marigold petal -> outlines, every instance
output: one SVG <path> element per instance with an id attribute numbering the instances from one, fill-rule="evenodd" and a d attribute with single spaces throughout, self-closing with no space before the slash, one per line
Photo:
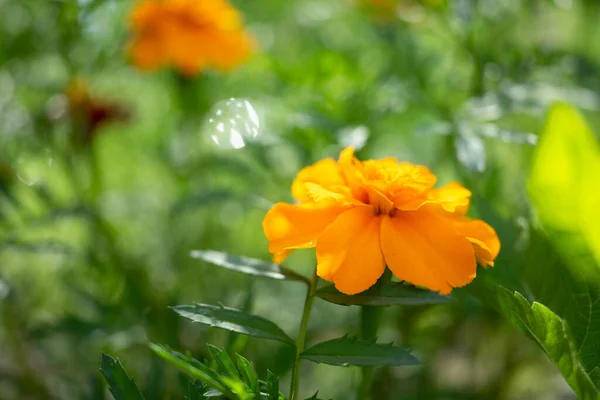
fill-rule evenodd
<path id="1" fill-rule="evenodd" d="M 294 205 L 283 203 L 276 203 L 268 212 L 263 221 L 263 229 L 269 242 L 269 252 L 273 254 L 277 254 L 285 250 L 303 248 L 310 248 L 315 246 L 317 238 L 330 223 L 334 221 L 339 214 L 345 210 L 344 207 L 335 205 L 328 207 L 318 207 L 311 205 Z"/>
<path id="2" fill-rule="evenodd" d="M 395 202 L 395 205 L 398 209 L 408 211 L 414 211 L 419 209 L 426 204 L 439 204 L 446 211 L 463 215 L 468 209 L 470 201 L 471 192 L 456 182 L 451 182 L 445 186 L 437 189 L 433 189 L 411 198 L 404 197 L 404 202 L 401 197 L 400 200 Z"/>
<path id="3" fill-rule="evenodd" d="M 132 11 L 129 17 L 129 23 L 131 28 L 135 30 L 140 30 L 144 29 L 159 20 L 162 13 L 162 9 L 160 3 L 150 0 L 144 0 L 139 2 Z"/>
<path id="4" fill-rule="evenodd" d="M 255 46 L 254 40 L 249 34 L 242 32 L 238 32 L 224 33 L 222 32 L 213 40 L 204 43 L 207 56 L 211 61 L 211 65 L 215 68 L 225 71 L 230 69 L 242 63 L 245 59 L 249 57 L 254 50 Z"/>
<path id="5" fill-rule="evenodd" d="M 142 70 L 151 70 L 156 69 L 162 66 L 164 62 L 164 56 L 161 43 L 158 38 L 148 35 L 147 36 L 139 37 L 130 44 L 129 51 L 129 55 L 136 66 Z"/>
<path id="6" fill-rule="evenodd" d="M 331 189 L 327 189 L 320 185 L 310 182 L 306 182 L 304 185 L 306 193 L 310 199 L 310 202 L 317 203 L 323 203 L 330 202 L 337 203 L 341 205 L 346 204 L 354 204 L 358 205 L 363 203 L 353 198 L 349 188 L 345 186 L 332 187 Z"/>
<path id="7" fill-rule="evenodd" d="M 445 294 L 450 293 L 453 287 L 463 286 L 472 281 L 476 274 L 476 264 L 473 248 L 468 240 L 456 232 L 451 223 L 446 217 L 430 208 L 423 208 L 417 211 L 409 211 L 397 212 L 394 217 L 384 216 L 381 228 L 381 241 L 383 253 L 388 266 L 397 278 L 418 286 L 423 286 L 429 289 Z"/>
<path id="8" fill-rule="evenodd" d="M 132 11 L 130 17 L 130 25 L 137 41 L 142 40 L 142 45 L 135 44 L 131 51 L 134 64 L 143 69 L 152 69 L 159 66 L 170 65 L 189 75 L 195 74 L 207 67 L 211 67 L 223 70 L 229 69 L 241 63 L 255 49 L 255 42 L 251 35 L 243 29 L 241 14 L 225 0 L 141 0 Z M 146 42 L 153 42 L 154 47 L 146 46 Z"/>
<path id="9" fill-rule="evenodd" d="M 440 188 L 431 190 L 429 193 L 429 200 L 440 204 L 447 212 L 457 212 L 463 215 L 467 210 L 470 202 L 471 192 L 463 186 L 456 182 L 452 182 Z"/>
<path id="10" fill-rule="evenodd" d="M 336 287 L 340 292 L 351 295 L 362 292 L 372 286 L 384 272 L 385 266 L 379 240 L 381 218 L 374 215 L 373 207 L 357 206 L 343 213 L 324 231 L 317 241 L 317 274 L 323 279 L 334 282 Z"/>
<path id="11" fill-rule="evenodd" d="M 355 199 L 365 203 L 368 201 L 368 193 L 363 189 L 362 185 L 364 178 L 362 171 L 362 164 L 354 155 L 354 147 L 346 147 L 340 154 L 338 164 L 341 168 L 341 172 L 346 184 L 350 189 L 352 195 Z"/>
<path id="12" fill-rule="evenodd" d="M 345 181 L 342 175 L 340 166 L 333 159 L 329 158 L 320 161 L 299 171 L 292 185 L 292 194 L 295 199 L 301 202 L 306 202 L 313 201 L 314 197 L 310 191 L 310 187 L 305 184 L 310 183 L 321 186 L 324 189 L 330 190 L 334 187 L 345 186 Z"/>
<path id="13" fill-rule="evenodd" d="M 207 41 L 207 35 L 196 32 L 186 32 L 184 27 L 173 25 L 169 32 L 164 34 L 166 43 L 165 46 L 168 52 L 166 56 L 170 63 L 184 73 L 189 76 L 193 75 L 207 66 L 209 62 L 201 45 Z"/>
<path id="14" fill-rule="evenodd" d="M 494 266 L 494 260 L 500 252 L 500 241 L 494 229 L 482 220 L 474 220 L 466 217 L 454 218 L 454 228 L 459 234 L 464 236 L 472 243 L 477 261 L 483 266 Z"/>
<path id="15" fill-rule="evenodd" d="M 276 264 L 280 264 L 284 262 L 291 253 L 294 250 L 284 250 L 273 254 L 273 262 Z"/>

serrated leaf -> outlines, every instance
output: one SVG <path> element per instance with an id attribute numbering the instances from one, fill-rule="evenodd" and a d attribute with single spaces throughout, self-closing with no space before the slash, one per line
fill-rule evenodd
<path id="1" fill-rule="evenodd" d="M 274 323 L 264 318 L 254 315 L 248 314 L 233 308 L 196 303 L 195 305 L 184 305 L 172 307 L 173 310 L 183 317 L 195 322 L 239 333 L 251 336 L 275 340 L 294 345 L 294 341 L 280 328 Z"/>
<path id="2" fill-rule="evenodd" d="M 236 353 L 237 365 L 239 370 L 241 374 L 245 384 L 250 388 L 251 392 L 256 394 L 260 394 L 260 389 L 258 377 L 255 370 L 253 365 L 247 359 L 240 355 Z"/>
<path id="3" fill-rule="evenodd" d="M 366 291 L 355 295 L 347 295 L 339 292 L 334 285 L 328 285 L 316 291 L 316 295 L 321 298 L 329 302 L 345 306 L 355 305 L 378 306 L 405 305 L 430 304 L 440 303 L 450 301 L 449 297 L 441 295 L 435 292 L 417 288 L 413 286 L 398 282 L 387 282 L 383 284 L 374 286 Z"/>
<path id="4" fill-rule="evenodd" d="M 279 280 L 292 280 L 304 282 L 308 284 L 309 280 L 305 277 L 290 270 L 275 264 L 247 257 L 233 256 L 226 253 L 213 250 L 193 250 L 190 254 L 193 258 L 200 259 L 209 263 L 231 270 L 254 276 L 264 277 Z"/>
<path id="5" fill-rule="evenodd" d="M 600 179 L 600 146 L 597 139 L 577 110 L 566 104 L 557 104 L 550 110 L 535 153 L 529 184 L 529 192 L 543 231 L 532 230 L 528 254 L 524 264 L 518 268 L 531 294 L 551 310 L 568 326 L 569 353 L 558 359 L 553 359 L 571 386 L 580 398 L 600 398 L 600 229 L 600 197 L 597 190 Z"/>
<path id="6" fill-rule="evenodd" d="M 379 344 L 374 342 L 350 338 L 344 337 L 319 343 L 307 349 L 301 353 L 301 357 L 318 363 L 324 363 L 332 365 L 345 366 L 353 365 L 364 366 L 373 366 L 386 365 L 390 366 L 413 365 L 420 364 L 420 360 L 414 356 L 407 350 L 388 344 Z"/>
<path id="7" fill-rule="evenodd" d="M 229 389 L 222 383 L 220 378 L 217 373 L 198 361 L 192 358 L 162 346 L 151 343 L 149 346 L 157 355 L 178 368 L 185 373 L 194 378 L 199 380 L 209 387 L 217 390 L 226 395 L 233 395 Z"/>
<path id="8" fill-rule="evenodd" d="M 143 400 L 144 398 L 132 378 L 130 378 L 119 360 L 103 353 L 102 355 L 101 368 L 101 373 L 105 378 L 109 386 L 109 388 L 115 400 Z"/>
<path id="9" fill-rule="evenodd" d="M 267 370 L 267 389 L 268 399 L 266 400 L 279 400 L 280 396 L 279 391 L 279 377 L 271 372 L 270 370 Z"/>
<path id="10" fill-rule="evenodd" d="M 220 349 L 215 346 L 208 344 L 209 350 L 213 358 L 219 367 L 219 371 L 222 374 L 227 374 L 232 378 L 239 379 L 240 376 L 237 370 L 233 361 L 230 357 L 225 351 Z"/>
<path id="11" fill-rule="evenodd" d="M 537 302 L 530 303 L 524 296 L 517 292 L 513 292 L 501 286 L 479 279 L 467 287 L 469 292 L 499 311 L 517 327 L 537 343 L 547 355 L 556 365 L 567 381 L 581 399 L 596 399 L 600 398 L 591 378 L 580 362 L 572 333 L 568 323 L 542 304 Z"/>

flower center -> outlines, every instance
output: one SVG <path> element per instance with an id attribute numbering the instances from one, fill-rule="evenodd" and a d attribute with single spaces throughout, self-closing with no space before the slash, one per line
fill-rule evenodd
<path id="1" fill-rule="evenodd" d="M 368 203 L 374 207 L 375 213 L 377 215 L 387 215 L 394 216 L 396 208 L 394 206 L 393 202 L 387 198 L 384 194 L 373 188 L 368 188 L 367 192 L 368 194 Z"/>

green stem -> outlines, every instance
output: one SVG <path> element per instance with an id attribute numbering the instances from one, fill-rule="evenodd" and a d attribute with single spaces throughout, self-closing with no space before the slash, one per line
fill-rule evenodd
<path id="1" fill-rule="evenodd" d="M 309 319 L 315 294 L 317 283 L 319 279 L 315 269 L 313 276 L 310 282 L 305 300 L 301 323 L 296 344 L 296 354 L 292 374 L 290 389 L 290 400 L 297 400 L 298 396 L 300 372 L 300 355 L 304 349 L 304 347 Z"/>
<path id="2" fill-rule="evenodd" d="M 361 306 L 360 319 L 361 324 L 360 337 L 364 340 L 371 340 L 376 338 L 381 318 L 383 312 L 383 308 L 379 307 Z M 362 367 L 361 371 L 362 373 L 361 382 L 357 394 L 357 400 L 366 400 L 370 398 L 370 393 L 372 382 L 374 367 Z"/>

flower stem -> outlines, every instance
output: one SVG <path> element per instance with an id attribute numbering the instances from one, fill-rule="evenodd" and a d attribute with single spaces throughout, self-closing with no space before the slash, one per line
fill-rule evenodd
<path id="1" fill-rule="evenodd" d="M 301 323 L 296 344 L 296 354 L 292 374 L 290 389 L 290 400 L 297 400 L 298 396 L 300 372 L 300 361 L 301 363 L 300 355 L 304 349 L 304 347 L 309 319 L 315 294 L 318 278 L 315 267 L 315 270 L 313 276 L 310 282 L 305 300 Z"/>
<path id="2" fill-rule="evenodd" d="M 360 321 L 361 325 L 360 334 L 361 339 L 368 340 L 375 339 L 377 334 L 383 310 L 381 307 L 362 306 L 360 313 Z M 358 387 L 357 398 L 359 400 L 366 400 L 370 398 L 370 392 L 372 384 L 373 371 L 373 367 L 362 367 L 362 374 L 360 386 Z"/>

